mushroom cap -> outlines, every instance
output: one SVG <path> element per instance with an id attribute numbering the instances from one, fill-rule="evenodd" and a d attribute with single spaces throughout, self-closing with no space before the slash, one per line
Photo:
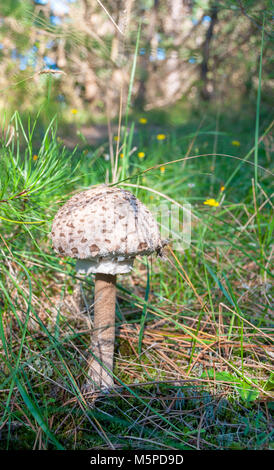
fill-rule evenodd
<path id="1" fill-rule="evenodd" d="M 138 255 L 148 255 L 163 248 L 158 226 L 151 213 L 131 192 L 117 187 L 109 187 L 105 185 L 100 185 L 79 193 L 72 197 L 58 211 L 53 221 L 51 235 L 54 249 L 60 256 L 68 256 L 79 259 L 78 270 L 87 274 L 91 272 L 97 273 L 115 274 L 129 272 L 132 268 L 134 258 Z"/>

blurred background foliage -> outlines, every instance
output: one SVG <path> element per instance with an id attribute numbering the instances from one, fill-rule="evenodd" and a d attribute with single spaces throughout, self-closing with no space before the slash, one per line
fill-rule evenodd
<path id="1" fill-rule="evenodd" d="M 120 104 L 121 89 L 124 97 L 122 106 L 125 107 L 135 48 L 138 26 L 141 21 L 141 35 L 136 75 L 132 92 L 134 109 L 143 111 L 162 107 L 181 101 L 198 105 L 202 101 L 217 100 L 221 95 L 222 101 L 239 105 L 239 101 L 252 98 L 258 87 L 258 68 L 262 27 L 264 22 L 265 39 L 263 61 L 264 78 L 262 92 L 263 99 L 268 102 L 273 81 L 271 74 L 271 33 L 272 19 L 271 2 L 267 0 L 220 0 L 160 0 L 122 1 L 68 0 L 10 0 L 0 4 L 0 107 L 32 113 L 34 105 L 42 105 L 50 89 L 50 105 L 53 112 L 57 112 L 65 122 L 73 119 L 72 107 L 75 112 L 82 111 L 84 120 L 103 119 L 107 114 L 112 118 L 117 116 Z M 50 76 L 45 70 L 53 71 Z M 51 79 L 55 82 L 52 88 Z"/>

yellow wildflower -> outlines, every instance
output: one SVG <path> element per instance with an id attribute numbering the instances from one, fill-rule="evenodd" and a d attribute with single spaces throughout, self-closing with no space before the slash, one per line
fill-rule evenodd
<path id="1" fill-rule="evenodd" d="M 150 195 L 150 199 L 153 200 L 154 198 L 154 196 L 152 195 Z"/>
<path id="2" fill-rule="evenodd" d="M 75 115 L 78 113 L 78 110 L 74 108 L 72 110 L 71 108 L 71 113 Z"/>
<path id="3" fill-rule="evenodd" d="M 148 123 L 147 122 L 147 119 L 142 117 L 142 118 L 139 119 L 139 123 L 144 124 Z"/>
<path id="4" fill-rule="evenodd" d="M 116 134 L 114 137 L 114 141 L 118 141 L 118 136 Z"/>
<path id="5" fill-rule="evenodd" d="M 234 140 L 230 143 L 232 143 L 232 145 L 239 147 L 241 145 L 239 141 L 238 140 Z"/>
<path id="6" fill-rule="evenodd" d="M 157 140 L 161 141 L 166 139 L 166 135 L 164 134 L 158 134 L 157 136 Z"/>
<path id="7" fill-rule="evenodd" d="M 143 152 L 138 152 L 138 157 L 141 159 L 145 157 L 145 153 Z"/>
<path id="8" fill-rule="evenodd" d="M 124 156 L 124 154 L 122 152 L 120 155 L 120 158 L 123 158 Z"/>
<path id="9" fill-rule="evenodd" d="M 225 190 L 225 186 L 222 185 L 220 189 L 221 193 L 222 192 Z"/>
<path id="10" fill-rule="evenodd" d="M 219 206 L 219 202 L 217 201 L 213 198 L 209 199 L 207 199 L 207 200 L 203 202 L 203 204 L 208 205 L 213 207 L 217 207 Z"/>
<path id="11" fill-rule="evenodd" d="M 35 162 L 38 158 L 38 155 L 34 154 L 36 155 L 33 155 L 33 159 Z"/>
<path id="12" fill-rule="evenodd" d="M 160 172 L 163 174 L 165 171 L 165 166 L 161 166 L 160 168 Z"/>

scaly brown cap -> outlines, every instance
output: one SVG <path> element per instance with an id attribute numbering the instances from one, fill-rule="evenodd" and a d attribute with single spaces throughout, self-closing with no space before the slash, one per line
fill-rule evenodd
<path id="1" fill-rule="evenodd" d="M 67 201 L 65 205 L 60 208 L 53 220 L 51 236 L 54 249 L 59 255 L 72 257 L 78 259 L 78 271 L 87 273 L 94 272 L 110 274 L 115 274 L 129 272 L 132 268 L 134 258 L 138 255 L 148 255 L 155 251 L 161 250 L 162 246 L 158 226 L 151 213 L 132 193 L 118 187 L 109 187 L 105 185 L 100 185 L 77 194 Z"/>

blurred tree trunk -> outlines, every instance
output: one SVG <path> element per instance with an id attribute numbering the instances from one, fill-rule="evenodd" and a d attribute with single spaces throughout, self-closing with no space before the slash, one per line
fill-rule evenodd
<path id="1" fill-rule="evenodd" d="M 205 100 L 209 100 L 211 96 L 211 90 L 209 90 L 208 75 L 209 68 L 208 64 L 210 56 L 210 48 L 213 36 L 214 30 L 215 24 L 216 26 L 217 20 L 218 10 L 216 6 L 213 6 L 210 11 L 209 15 L 211 19 L 209 26 L 207 30 L 205 40 L 203 44 L 202 49 L 203 60 L 201 64 L 201 76 L 202 82 L 201 97 Z"/>
<path id="2" fill-rule="evenodd" d="M 146 102 L 147 82 L 151 67 L 154 68 L 153 62 L 156 58 L 157 54 L 158 39 L 157 30 L 158 12 L 158 8 L 159 0 L 154 0 L 153 6 L 149 12 L 148 25 L 148 30 L 147 34 L 144 54 L 141 55 L 139 60 L 140 68 L 140 75 L 138 91 L 135 100 L 135 106 L 141 110 L 145 110 L 144 109 Z"/>

